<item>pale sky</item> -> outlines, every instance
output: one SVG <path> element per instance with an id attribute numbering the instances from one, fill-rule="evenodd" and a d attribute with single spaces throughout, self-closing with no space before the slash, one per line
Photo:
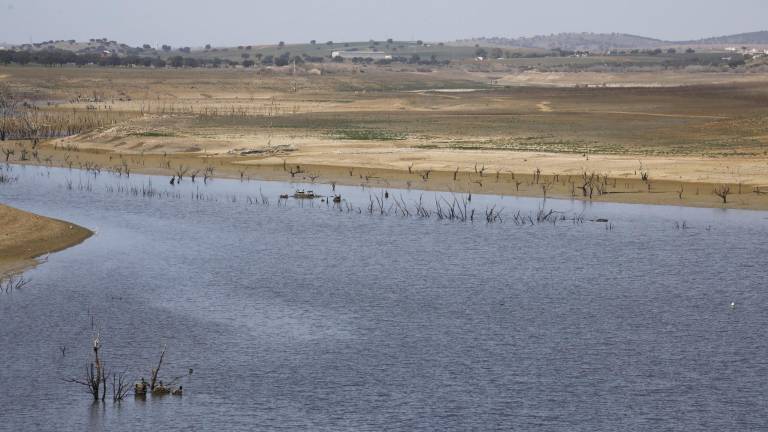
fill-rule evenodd
<path id="1" fill-rule="evenodd" d="M 165 43 L 178 46 L 261 44 L 305 42 L 311 39 L 343 41 L 393 38 L 399 40 L 449 41 L 471 37 L 496 36 L 516 37 L 565 32 L 620 32 L 672 40 L 692 39 L 768 29 L 768 0 L 634 0 L 630 1 L 608 0 L 386 0 L 223 0 L 207 1 L 183 0 L 0 0 L 0 42 L 21 43 L 61 39 L 85 40 L 104 37 L 133 45 L 147 43 L 154 45 Z"/>

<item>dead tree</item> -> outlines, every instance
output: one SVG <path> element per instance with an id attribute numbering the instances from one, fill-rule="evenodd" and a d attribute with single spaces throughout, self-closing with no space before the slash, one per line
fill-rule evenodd
<path id="1" fill-rule="evenodd" d="M 304 173 L 304 172 L 298 164 L 295 169 L 293 168 L 290 169 L 289 172 L 292 178 L 294 178 L 296 174 Z"/>
<path id="2" fill-rule="evenodd" d="M 215 169 L 213 166 L 209 166 L 204 169 L 204 183 L 207 183 L 208 179 L 213 176 Z"/>
<path id="3" fill-rule="evenodd" d="M 26 110 L 24 114 L 20 116 L 26 137 L 32 141 L 32 148 L 35 149 L 39 143 L 40 137 L 40 132 L 43 120 L 41 119 L 36 110 Z"/>
<path id="4" fill-rule="evenodd" d="M 0 85 L 0 141 L 5 141 L 10 134 L 17 111 L 18 100 L 11 91 L 9 85 Z"/>
<path id="5" fill-rule="evenodd" d="M 93 342 L 94 361 L 87 365 L 83 378 L 71 378 L 66 381 L 86 386 L 94 401 L 102 400 L 106 397 L 107 379 L 106 372 L 103 364 L 99 356 L 100 342 L 100 337 L 97 332 Z"/>
<path id="6" fill-rule="evenodd" d="M 6 293 L 11 293 L 22 288 L 30 282 L 22 276 L 17 277 L 11 276 L 5 280 L 0 279 L 0 291 Z M 0 184 L 2 181 L 0 178 Z"/>
<path id="7" fill-rule="evenodd" d="M 727 185 L 719 185 L 713 188 L 713 194 L 721 198 L 724 204 L 728 203 L 727 202 L 727 197 L 730 193 L 730 187 Z"/>
<path id="8" fill-rule="evenodd" d="M 182 180 L 184 175 L 186 175 L 190 168 L 183 165 L 179 165 L 175 170 L 175 176 L 178 178 L 177 183 L 181 183 Z"/>
<path id="9" fill-rule="evenodd" d="M 122 372 L 118 374 L 112 373 L 112 392 L 113 402 L 118 402 L 122 401 L 129 392 L 131 388 L 131 383 L 126 378 L 126 372 Z"/>
<path id="10" fill-rule="evenodd" d="M 15 154 L 15 150 L 11 148 L 4 148 L 2 151 L 5 156 L 5 161 L 8 162 L 10 157 L 11 156 Z"/>
<path id="11" fill-rule="evenodd" d="M 551 184 L 547 183 L 543 183 L 541 184 L 543 195 L 543 197 L 546 198 L 547 196 L 547 194 L 551 187 Z"/>
<path id="12" fill-rule="evenodd" d="M 581 188 L 583 193 L 583 197 L 589 197 L 589 199 L 592 199 L 593 192 L 594 190 L 595 174 L 593 173 L 588 176 L 585 171 L 582 175 L 582 180 L 583 180 Z"/>
<path id="13" fill-rule="evenodd" d="M 151 391 L 155 389 L 159 372 L 163 362 L 167 346 L 164 346 L 160 355 L 159 361 L 157 367 L 152 369 L 151 372 L 150 389 Z"/>

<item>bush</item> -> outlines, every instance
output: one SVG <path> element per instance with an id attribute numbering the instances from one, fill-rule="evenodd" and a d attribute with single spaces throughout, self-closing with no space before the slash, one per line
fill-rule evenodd
<path id="1" fill-rule="evenodd" d="M 279 56 L 274 59 L 274 64 L 277 66 L 285 66 L 289 64 L 290 60 L 290 53 L 286 52 Z"/>

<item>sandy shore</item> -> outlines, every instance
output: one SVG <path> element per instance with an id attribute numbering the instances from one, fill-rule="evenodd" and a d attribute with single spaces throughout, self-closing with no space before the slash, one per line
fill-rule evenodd
<path id="1" fill-rule="evenodd" d="M 2 229 L 0 236 L 0 277 L 19 272 L 36 264 L 35 258 L 45 254 L 62 250 L 80 243 L 92 235 L 93 233 L 85 228 L 62 221 L 37 215 L 0 204 L 0 225 Z"/>

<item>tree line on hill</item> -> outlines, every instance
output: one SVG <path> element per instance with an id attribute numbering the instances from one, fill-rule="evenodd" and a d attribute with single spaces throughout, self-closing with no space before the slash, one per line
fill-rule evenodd
<path id="1" fill-rule="evenodd" d="M 320 63 L 331 61 L 342 64 L 346 59 L 339 57 L 329 58 L 304 54 L 300 55 L 293 55 L 289 52 L 285 52 L 279 55 L 268 55 L 243 53 L 240 61 L 217 58 L 205 58 L 177 55 L 165 59 L 158 57 L 131 55 L 124 56 L 89 53 L 78 53 L 66 50 L 53 50 L 31 51 L 0 50 L 0 65 L 16 64 L 20 65 L 35 64 L 47 66 L 55 66 L 72 65 L 83 66 L 87 65 L 110 66 L 171 67 L 177 68 L 186 67 L 231 67 L 240 65 L 244 67 L 252 67 L 258 64 L 265 66 L 286 66 L 291 64 Z M 397 56 L 387 59 L 381 59 L 375 60 L 371 58 L 359 57 L 347 59 L 354 64 L 383 64 L 399 63 L 429 65 L 448 64 L 448 60 L 439 61 L 434 54 L 427 59 L 415 54 L 409 57 Z"/>
<path id="2" fill-rule="evenodd" d="M 135 54 L 123 55 L 90 52 L 82 53 L 58 49 L 35 51 L 0 50 L 0 64 L 35 64 L 47 66 L 75 65 L 79 66 L 92 65 L 116 67 L 120 66 L 161 68 L 168 67 L 180 68 L 209 67 L 215 68 L 241 66 L 245 67 L 264 66 L 285 66 L 294 64 L 334 62 L 341 63 L 348 61 L 354 64 L 372 64 L 381 65 L 396 64 L 429 65 L 437 66 L 450 64 L 450 60 L 441 60 L 435 54 L 425 58 L 417 54 L 380 59 L 366 58 L 363 53 L 358 57 L 353 58 L 313 56 L 307 54 L 293 55 L 287 51 L 277 55 L 241 53 L 240 60 L 177 55 L 165 58 Z M 689 66 L 718 66 L 725 65 L 736 68 L 745 64 L 745 56 L 735 55 L 724 58 L 719 54 L 696 54 L 691 48 L 682 53 L 669 49 L 618 51 L 607 54 L 611 56 L 665 56 L 659 59 L 659 65 L 668 68 L 683 68 Z M 557 49 L 546 52 L 520 53 L 507 51 L 497 48 L 485 49 L 478 46 L 474 55 L 483 58 L 504 58 L 511 59 L 521 57 L 537 58 L 542 57 L 565 57 L 583 54 L 577 51 Z M 625 66 L 632 65 L 629 61 Z M 579 67 L 577 64 L 569 67 Z"/>

